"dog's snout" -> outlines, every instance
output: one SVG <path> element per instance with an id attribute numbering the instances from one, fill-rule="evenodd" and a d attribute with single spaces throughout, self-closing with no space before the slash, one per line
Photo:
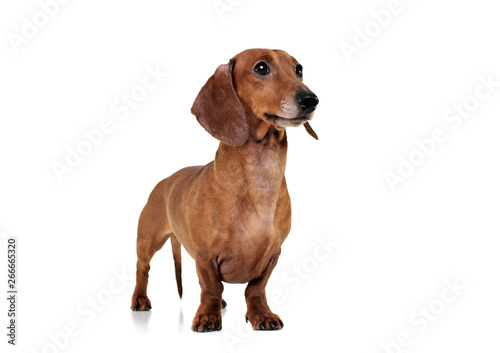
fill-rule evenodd
<path id="1" fill-rule="evenodd" d="M 299 92 L 296 96 L 296 100 L 299 105 L 301 108 L 303 113 L 307 114 L 313 112 L 316 108 L 319 102 L 318 98 L 315 94 L 311 92 L 303 91 L 304 92 Z"/>

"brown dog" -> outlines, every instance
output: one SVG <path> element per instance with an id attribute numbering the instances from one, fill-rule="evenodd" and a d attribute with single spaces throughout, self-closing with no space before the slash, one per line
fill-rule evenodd
<path id="1" fill-rule="evenodd" d="M 304 125 L 308 133 L 317 138 L 309 123 L 319 99 L 302 83 L 302 66 L 292 57 L 281 50 L 251 49 L 238 54 L 227 64 L 220 66 L 199 93 L 191 109 L 200 124 L 214 137 L 221 141 L 214 161 L 206 165 L 185 168 L 162 180 L 153 190 L 139 220 L 137 247 L 137 282 L 132 301 L 131 310 L 150 310 L 151 303 L 147 296 L 148 274 L 152 257 L 170 237 L 172 246 L 178 290 L 182 297 L 181 268 L 181 243 L 195 260 L 201 291 L 201 302 L 192 324 L 192 330 L 199 332 L 221 330 L 221 310 L 226 304 L 222 298 L 223 286 L 222 281 L 230 283 L 248 283 L 245 293 L 247 308 L 246 317 L 254 329 L 274 330 L 283 328 L 283 321 L 268 308 L 265 292 L 265 287 L 281 253 L 281 245 L 289 233 L 291 225 L 291 204 L 284 175 L 287 149 L 286 127 Z"/>

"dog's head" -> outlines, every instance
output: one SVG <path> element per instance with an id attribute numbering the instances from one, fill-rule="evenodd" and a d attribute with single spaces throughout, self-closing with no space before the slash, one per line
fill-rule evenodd
<path id="1" fill-rule="evenodd" d="M 251 49 L 238 54 L 227 64 L 219 66 L 214 74 L 201 89 L 191 109 L 201 125 L 213 136 L 223 142 L 230 145 L 241 145 L 247 141 L 254 125 L 268 125 L 280 130 L 286 127 L 304 125 L 308 133 L 317 140 L 317 136 L 308 123 L 312 118 L 316 107 L 319 101 L 317 97 L 302 81 L 302 67 L 295 59 L 282 50 Z"/>

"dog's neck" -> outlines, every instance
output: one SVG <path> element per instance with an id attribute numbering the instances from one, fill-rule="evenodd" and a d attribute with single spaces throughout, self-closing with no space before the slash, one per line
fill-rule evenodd
<path id="1" fill-rule="evenodd" d="M 253 134 L 246 143 L 240 146 L 230 146 L 221 142 L 214 161 L 214 171 L 217 182 L 221 184 L 238 195 L 248 198 L 248 201 L 258 213 L 274 214 L 275 209 L 283 182 L 286 163 L 287 141 L 285 130 L 278 130 L 272 127 L 260 136 Z"/>

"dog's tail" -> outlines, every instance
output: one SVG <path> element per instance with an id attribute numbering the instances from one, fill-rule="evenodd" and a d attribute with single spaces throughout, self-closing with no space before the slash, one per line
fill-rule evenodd
<path id="1" fill-rule="evenodd" d="M 181 272 L 182 274 L 181 265 L 181 245 L 177 239 L 173 235 L 170 237 L 171 241 L 172 249 L 175 268 L 175 272 L 178 291 L 179 297 L 182 298 L 183 290 L 182 283 L 182 279 Z"/>

